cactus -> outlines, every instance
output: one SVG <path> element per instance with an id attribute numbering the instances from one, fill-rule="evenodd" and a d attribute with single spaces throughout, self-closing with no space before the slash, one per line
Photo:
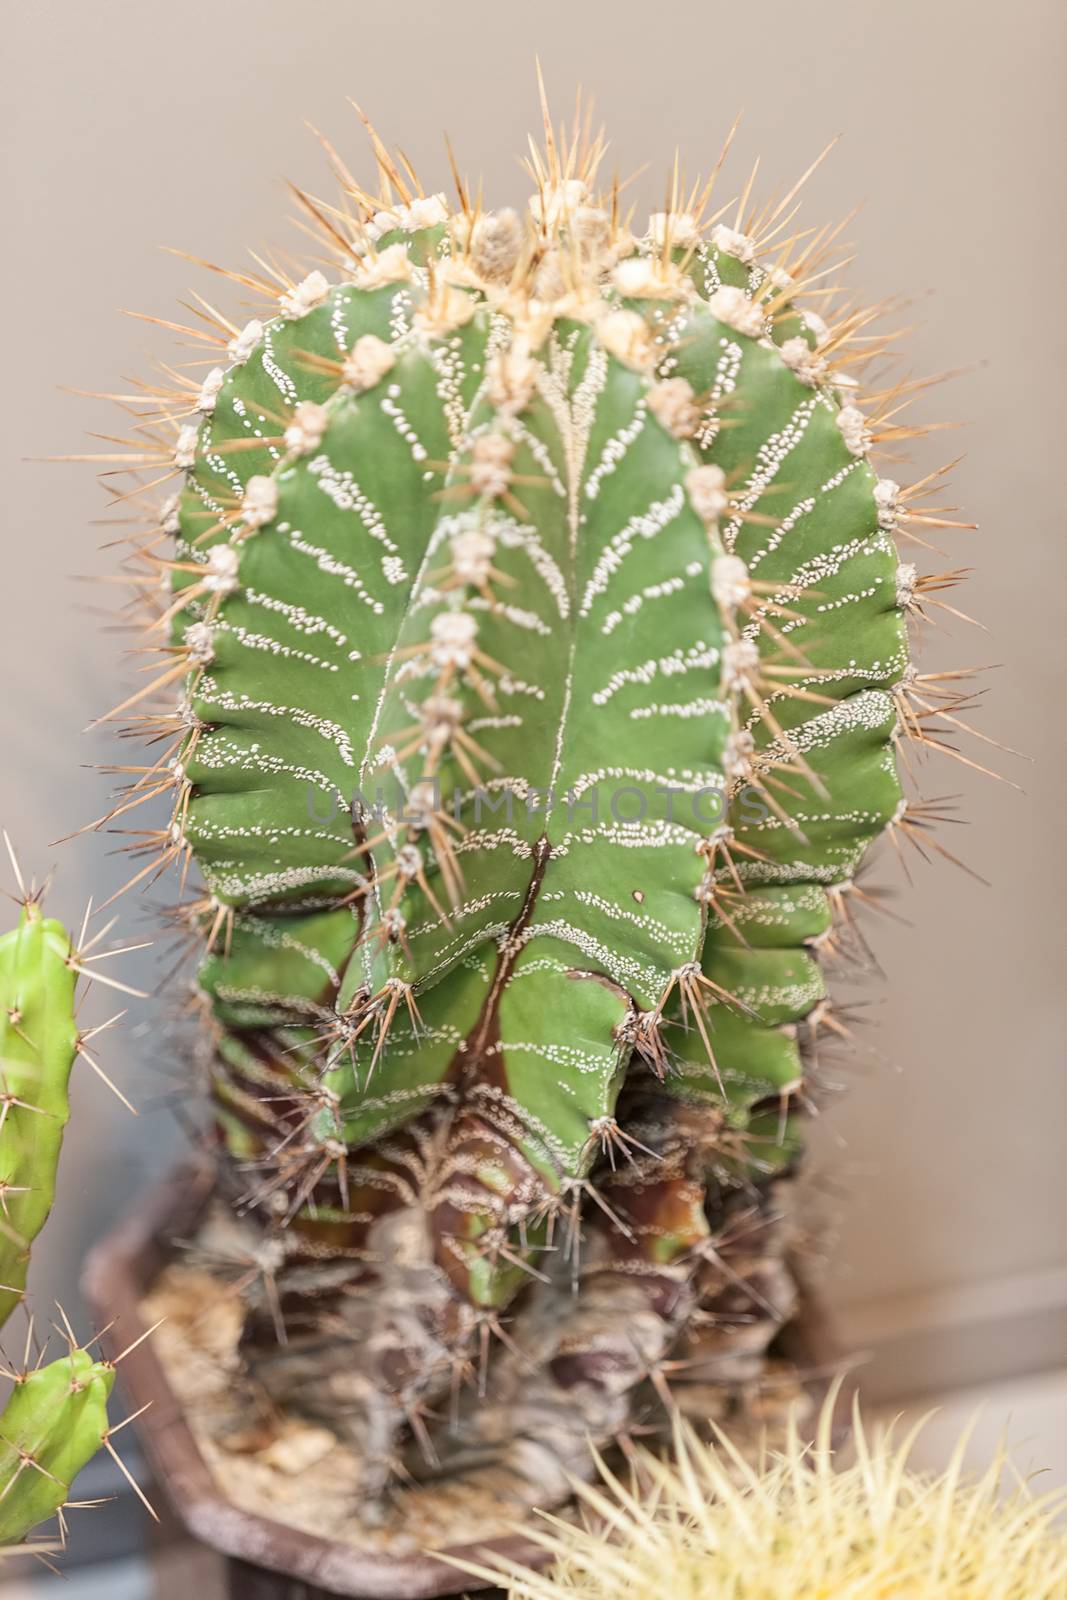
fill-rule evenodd
<path id="1" fill-rule="evenodd" d="M 69 1499 L 71 1486 L 80 1470 L 109 1440 L 107 1405 L 114 1381 L 114 1364 L 94 1358 L 86 1349 L 74 1347 L 69 1354 L 45 1366 L 15 1374 L 15 1386 L 0 1416 L 0 1548 L 20 1544 L 31 1530 L 60 1512 Z"/>
<path id="2" fill-rule="evenodd" d="M 155 483 L 179 478 L 130 562 L 161 669 L 110 714 L 152 740 L 156 754 L 116 809 L 170 792 L 168 827 L 134 836 L 149 858 L 131 881 L 195 861 L 203 884 L 183 914 L 206 946 L 198 982 L 215 1047 L 211 1078 L 222 1187 L 249 1230 L 246 1357 L 274 1400 L 327 1420 L 362 1444 L 372 1494 L 440 1399 L 474 1373 L 477 1397 L 435 1433 L 434 1456 L 455 1470 L 491 1458 L 499 1485 L 544 1504 L 588 1461 L 587 1440 L 617 1434 L 673 1356 L 698 1391 L 758 1377 L 765 1348 L 795 1303 L 783 1202 L 800 1143 L 808 1042 L 844 1027 L 828 1001 L 820 954 L 848 952 L 863 855 L 883 831 L 922 848 L 934 813 L 902 796 L 897 747 L 945 745 L 966 702 L 955 676 L 922 678 L 909 663 L 908 623 L 954 575 L 921 580 L 892 537 L 948 520 L 925 500 L 940 475 L 903 490 L 872 467 L 871 454 L 914 431 L 896 419 L 909 385 L 857 398 L 853 372 L 886 348 L 860 310 L 823 320 L 837 230 L 791 232 L 795 189 L 761 211 L 745 192 L 728 223 L 707 217 L 712 186 L 672 196 L 639 239 L 597 180 L 602 141 L 555 133 L 547 114 L 529 213 L 485 212 L 457 176 L 458 205 L 427 195 L 371 130 L 382 192 L 368 195 L 339 161 L 340 202 L 296 196 L 337 271 L 233 273 L 266 307 L 242 327 L 200 300 L 204 380 L 169 377 L 111 462 Z"/>
<path id="3" fill-rule="evenodd" d="M 912 1458 L 922 1422 L 905 1431 L 899 1424 L 870 1428 L 853 1402 L 853 1448 L 846 1463 L 835 1453 L 833 1405 L 825 1405 L 813 1444 L 808 1417 L 794 1417 L 774 1452 L 764 1446 L 755 1461 L 745 1460 L 721 1429 L 710 1445 L 685 1427 L 675 1432 L 676 1464 L 641 1452 L 632 1481 L 624 1483 L 604 1467 L 602 1483 L 578 1487 L 583 1521 L 534 1527 L 533 1537 L 553 1563 L 541 1574 L 508 1562 L 496 1567 L 454 1561 L 464 1572 L 504 1586 L 509 1600 L 672 1600 L 679 1595 L 699 1595 L 709 1600 L 793 1600 L 800 1595 L 908 1595 L 913 1600 L 1058 1600 L 1067 1590 L 1067 1536 L 1063 1532 L 1064 1490 L 1040 1492 L 1019 1476 L 1002 1440 L 985 1468 L 969 1473 L 973 1422 L 964 1430 L 943 1473 L 921 1472 Z"/>
<path id="4" fill-rule="evenodd" d="M 0 1137 L 0 1297 L 0 1323 L 5 1321 L 24 1296 L 31 1245 L 51 1211 L 61 1143 L 69 1114 L 68 1085 L 78 1046 L 78 1030 L 74 1014 L 74 999 L 78 976 L 72 965 L 71 939 L 61 924 L 43 915 L 38 901 L 29 897 L 23 905 L 18 926 L 0 938 L 0 1057 L 3 1067 Z"/>
<path id="5" fill-rule="evenodd" d="M 73 1063 L 79 1054 L 92 1059 L 75 1019 L 75 990 L 85 968 L 63 924 L 43 914 L 40 892 L 23 890 L 19 925 L 0 940 L 0 1326 L 23 1299 L 31 1245 L 51 1211 L 60 1148 L 69 1113 L 68 1088 Z M 110 1450 L 107 1407 L 115 1376 L 114 1363 L 94 1358 L 67 1330 L 69 1353 L 45 1366 L 31 1360 L 32 1323 L 23 1364 L 1 1370 L 14 1386 L 0 1415 L 0 1548 L 20 1544 L 34 1527 L 62 1511 L 77 1473 L 102 1446 Z"/>

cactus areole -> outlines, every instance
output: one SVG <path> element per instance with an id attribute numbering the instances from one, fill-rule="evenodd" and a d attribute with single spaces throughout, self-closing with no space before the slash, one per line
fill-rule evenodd
<path id="1" fill-rule="evenodd" d="M 912 828 L 895 753 L 946 700 L 909 668 L 907 624 L 922 582 L 897 556 L 893 534 L 920 511 L 869 459 L 894 434 L 900 391 L 858 399 L 854 374 L 880 346 L 863 311 L 821 316 L 835 233 L 792 230 L 793 195 L 760 211 L 747 196 L 717 220 L 709 189 L 674 198 L 639 237 L 597 175 L 601 142 L 557 137 L 548 125 L 523 213 L 425 194 L 373 134 L 382 188 L 372 197 L 342 167 L 340 202 L 298 196 L 335 268 L 236 274 L 265 303 L 243 326 L 200 301 L 203 372 L 137 434 L 149 478 L 179 477 L 134 559 L 133 580 L 150 599 L 149 640 L 163 657 L 161 710 L 142 689 L 114 712 L 156 741 L 140 792 L 175 798 L 160 857 L 194 865 L 202 887 L 184 913 L 205 942 L 198 983 L 212 1040 L 211 1088 L 221 1179 L 247 1238 L 245 1358 L 272 1398 L 357 1439 L 368 1463 L 367 1499 L 381 1490 L 414 1434 L 448 1470 L 491 1457 L 508 1492 L 543 1503 L 663 1385 L 665 1362 L 706 1386 L 751 1380 L 794 1299 L 780 1218 L 805 1078 L 804 1040 L 833 1025 L 818 950 L 842 941 L 855 872 L 875 835 Z"/>

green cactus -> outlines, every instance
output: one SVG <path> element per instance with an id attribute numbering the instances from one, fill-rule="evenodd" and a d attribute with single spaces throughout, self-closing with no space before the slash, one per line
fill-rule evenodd
<path id="1" fill-rule="evenodd" d="M 115 1378 L 114 1365 L 94 1358 L 84 1349 L 74 1347 L 69 1354 L 43 1367 L 16 1375 L 15 1387 L 0 1416 L 0 1548 L 21 1543 L 32 1529 L 60 1512 L 69 1499 L 71 1486 L 84 1465 L 108 1442 L 107 1404 Z"/>
<path id="2" fill-rule="evenodd" d="M 121 463 L 182 476 L 134 560 L 163 672 L 114 712 L 167 744 L 138 787 L 175 796 L 158 861 L 195 859 L 205 887 L 186 915 L 208 940 L 199 980 L 217 1043 L 212 1079 L 224 1187 L 260 1237 L 244 1348 L 274 1397 L 351 1430 L 385 1482 L 402 1432 L 475 1364 L 484 1396 L 437 1447 L 457 1464 L 495 1452 L 525 1497 L 564 1491 L 563 1469 L 581 1470 L 588 1440 L 623 1428 L 635 1390 L 679 1347 L 707 1382 L 749 1378 L 795 1298 L 778 1211 L 798 1150 L 807 1036 L 836 1023 L 818 957 L 847 940 L 856 873 L 871 841 L 890 827 L 909 840 L 925 819 L 903 800 L 895 748 L 955 719 L 955 685 L 919 679 L 909 664 L 907 621 L 923 585 L 893 545 L 924 494 L 877 477 L 870 451 L 907 430 L 891 420 L 907 394 L 898 389 L 857 404 L 851 367 L 881 349 L 857 312 L 829 327 L 816 312 L 834 233 L 784 235 L 793 199 L 706 226 L 709 196 L 672 202 L 639 240 L 595 181 L 602 145 L 555 137 L 548 119 L 529 217 L 426 196 L 372 133 L 383 189 L 368 197 L 343 168 L 339 206 L 299 196 L 337 261 L 338 277 L 237 274 L 269 307 L 242 329 L 204 305 L 207 378 L 163 400 L 176 434 L 146 420 Z M 179 681 L 180 707 L 151 708 L 151 691 Z M 499 1349 L 506 1307 L 519 1319 Z"/>
<path id="3" fill-rule="evenodd" d="M 78 1046 L 78 1030 L 74 1015 L 74 998 L 78 977 L 73 967 L 70 938 L 61 924 L 43 915 L 37 900 L 26 901 L 17 927 L 0 938 L 0 1097 L 0 1324 L 5 1321 L 24 1295 L 31 1245 L 51 1211 L 61 1143 L 69 1114 L 68 1085 Z"/>
<path id="4" fill-rule="evenodd" d="M 43 914 L 38 893 L 25 895 L 18 927 L 0 937 L 0 1298 L 0 1327 L 23 1300 L 31 1246 L 51 1211 L 61 1142 L 69 1113 L 68 1086 L 73 1062 L 84 1045 L 75 1017 L 75 992 L 82 967 L 65 927 Z M 21 1543 L 33 1528 L 62 1510 L 76 1474 L 108 1440 L 107 1403 L 114 1381 L 114 1364 L 95 1358 L 71 1338 L 69 1354 L 44 1366 L 30 1364 L 28 1341 L 26 1365 L 4 1370 L 13 1387 L 0 1416 L 0 1548 Z"/>

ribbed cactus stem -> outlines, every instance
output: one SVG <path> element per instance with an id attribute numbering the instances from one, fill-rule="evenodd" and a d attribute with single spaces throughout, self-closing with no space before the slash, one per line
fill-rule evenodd
<path id="1" fill-rule="evenodd" d="M 345 181 L 349 221 L 300 196 L 337 258 L 338 276 L 248 280 L 274 303 L 241 330 L 206 321 L 211 370 L 198 393 L 175 398 L 175 436 L 145 452 L 182 475 L 140 560 L 172 585 L 149 625 L 164 661 L 159 687 L 183 678 L 179 710 L 138 714 L 151 736 L 172 741 L 145 785 L 173 784 L 175 813 L 159 859 L 196 859 L 205 887 L 188 915 L 208 940 L 200 976 L 218 1046 L 213 1081 L 225 1183 L 280 1253 L 269 1277 L 250 1289 L 246 1352 L 273 1393 L 354 1433 L 384 1480 L 402 1428 L 475 1365 L 488 1400 L 458 1430 L 463 1447 L 506 1441 L 518 1356 L 485 1373 L 484 1355 L 519 1291 L 536 1333 L 538 1380 L 523 1416 L 536 1480 L 549 1455 L 573 1468 L 583 1418 L 609 1433 L 679 1339 L 714 1370 L 713 1310 L 746 1284 L 757 1329 L 723 1379 L 749 1371 L 796 1298 L 773 1222 L 775 1182 L 793 1166 L 805 1069 L 800 1025 L 815 1033 L 829 1012 L 819 961 L 870 841 L 889 826 L 908 831 L 894 751 L 957 709 L 954 684 L 918 679 L 909 666 L 907 620 L 938 587 L 899 562 L 893 539 L 921 492 L 877 476 L 869 456 L 895 433 L 896 393 L 860 405 L 853 376 L 866 315 L 826 322 L 814 311 L 833 236 L 782 235 L 788 202 L 706 225 L 704 201 L 675 199 L 637 239 L 595 179 L 603 147 L 557 138 L 548 123 L 526 216 L 418 193 L 375 135 L 383 192 L 376 200 Z M 765 1244 L 736 1246 L 733 1217 L 747 1203 Z M 585 1260 L 561 1267 L 560 1239 L 584 1236 Z M 290 1342 L 278 1347 L 276 1287 Z"/>
<path id="2" fill-rule="evenodd" d="M 68 1501 L 72 1484 L 84 1465 L 108 1440 L 107 1404 L 114 1382 L 114 1366 L 93 1358 L 87 1350 L 75 1348 L 67 1355 L 45 1366 L 14 1374 L 13 1390 L 0 1415 L 0 1547 L 20 1543 L 30 1531 L 59 1512 Z"/>

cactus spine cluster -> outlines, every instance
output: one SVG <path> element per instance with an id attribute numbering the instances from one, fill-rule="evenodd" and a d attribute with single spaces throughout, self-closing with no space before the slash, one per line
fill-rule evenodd
<path id="1" fill-rule="evenodd" d="M 598 191 L 599 139 L 556 136 L 547 117 L 528 213 L 484 211 L 457 177 L 458 204 L 427 194 L 372 132 L 382 191 L 368 195 L 339 162 L 340 200 L 299 199 L 335 269 L 234 274 L 266 306 L 242 327 L 201 299 L 205 376 L 140 395 L 158 408 L 112 460 L 153 481 L 180 478 L 130 562 L 162 672 L 112 713 L 149 735 L 156 754 L 127 798 L 173 794 L 172 820 L 137 878 L 194 860 L 204 886 L 184 914 L 207 943 L 199 981 L 215 1043 L 211 1075 L 222 1187 L 248 1226 L 247 1359 L 271 1395 L 346 1430 L 364 1447 L 371 1493 L 450 1391 L 477 1391 L 434 1436 L 434 1460 L 497 1462 L 497 1483 L 544 1502 L 662 1381 L 669 1358 L 697 1395 L 758 1376 L 764 1349 L 794 1306 L 780 1183 L 794 1165 L 808 1041 L 837 1029 L 818 958 L 849 943 L 856 873 L 871 841 L 889 827 L 908 840 L 930 819 L 902 796 L 895 751 L 954 720 L 958 688 L 909 666 L 908 618 L 932 586 L 897 556 L 893 532 L 939 520 L 928 481 L 905 491 L 873 469 L 871 451 L 910 431 L 895 420 L 907 387 L 857 398 L 855 372 L 884 348 L 859 309 L 821 317 L 837 230 L 792 232 L 793 198 L 713 213 L 710 188 L 680 191 L 636 238 L 613 190 Z"/>
<path id="2" fill-rule="evenodd" d="M 31 1246 L 51 1211 L 60 1149 L 69 1113 L 68 1089 L 71 1069 L 83 1042 L 75 1018 L 75 994 L 80 966 L 65 927 L 44 914 L 38 897 L 32 893 L 24 899 L 18 926 L 0 938 L 0 1301 L 0 1326 L 23 1299 Z M 108 1440 L 107 1404 L 114 1381 L 114 1364 L 96 1359 L 71 1337 L 69 1353 L 47 1365 L 33 1364 L 28 1340 L 25 1364 L 3 1371 L 13 1387 L 0 1416 L 0 1547 L 21 1543 L 33 1528 L 62 1511 L 77 1473 Z"/>
<path id="3" fill-rule="evenodd" d="M 630 1595 L 656 1600 L 696 1594 L 708 1600 L 797 1600 L 801 1596 L 908 1596 L 911 1600 L 1060 1600 L 1067 1589 L 1067 1537 L 1063 1530 L 1064 1492 L 1038 1490 L 1017 1475 L 1002 1442 L 987 1467 L 972 1476 L 966 1458 L 974 1424 L 965 1428 L 942 1474 L 919 1471 L 912 1458 L 920 1427 L 870 1429 L 854 1402 L 851 1420 L 854 1442 L 846 1465 L 834 1447 L 835 1413 L 827 1403 L 814 1431 L 808 1417 L 794 1418 L 777 1450 L 744 1460 L 724 1433 L 708 1444 L 687 1428 L 675 1432 L 676 1464 L 640 1454 L 634 1481 L 625 1484 L 605 1469 L 603 1482 L 577 1489 L 586 1517 L 573 1523 L 559 1519 L 533 1533 L 553 1564 L 542 1574 L 503 1562 L 499 1569 L 459 1562 L 461 1570 L 504 1586 L 509 1600 L 617 1600 Z"/>

